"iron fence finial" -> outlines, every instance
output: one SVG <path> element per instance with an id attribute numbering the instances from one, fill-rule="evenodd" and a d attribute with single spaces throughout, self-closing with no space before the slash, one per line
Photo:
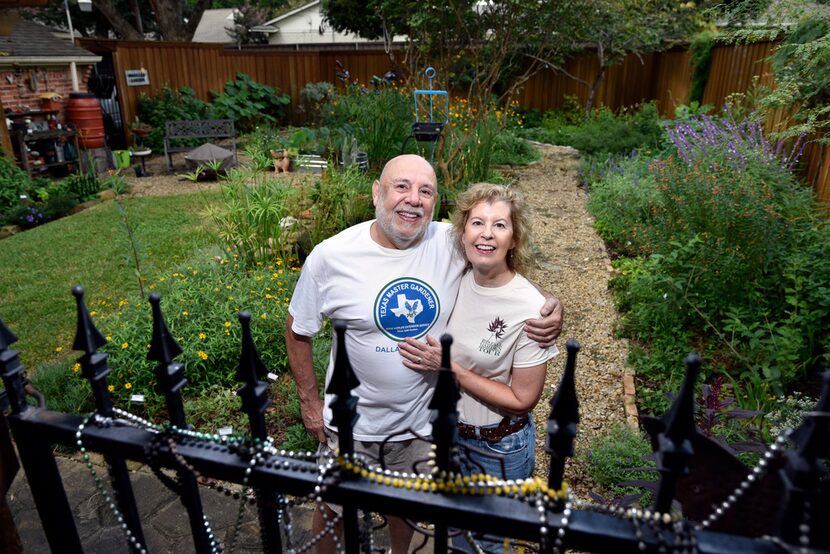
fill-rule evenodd
<path id="1" fill-rule="evenodd" d="M 329 406 L 332 412 L 332 423 L 338 428 L 338 445 L 342 455 L 354 455 L 353 431 L 354 425 L 358 418 L 357 407 L 358 399 L 350 392 L 360 384 L 353 370 L 348 355 L 345 338 L 347 324 L 339 319 L 332 322 L 336 337 L 335 349 L 336 349 L 334 366 L 331 378 L 325 393 L 335 395 Z"/>
<path id="2" fill-rule="evenodd" d="M 88 355 L 96 353 L 98 349 L 106 344 L 106 339 L 99 331 L 94 324 L 92 320 L 84 300 L 85 290 L 80 286 L 76 286 L 72 288 L 72 294 L 76 297 L 77 313 L 77 317 L 76 332 L 73 343 L 73 350 L 85 352 Z"/>
<path id="3" fill-rule="evenodd" d="M 554 396 L 550 401 L 551 410 L 547 424 L 547 441 L 545 450 L 550 456 L 550 467 L 548 479 L 548 486 L 554 490 L 561 489 L 566 458 L 574 455 L 574 442 L 577 432 L 577 426 L 580 420 L 579 411 L 579 404 L 575 386 L 575 378 L 576 358 L 580 348 L 579 342 L 573 339 L 566 341 L 567 358 L 564 372 L 558 388 Z"/>
<path id="4" fill-rule="evenodd" d="M 242 400 L 242 407 L 248 416 L 251 429 L 252 437 L 256 439 L 265 439 L 267 435 L 264 416 L 265 411 L 272 403 L 267 394 L 268 385 L 259 379 L 266 376 L 268 371 L 261 359 L 252 337 L 251 330 L 251 313 L 242 310 L 238 315 L 242 330 L 242 341 L 240 359 L 236 374 L 237 381 L 244 382 L 243 386 L 237 390 L 237 394 Z"/>
<path id="5" fill-rule="evenodd" d="M 683 385 L 671 408 L 662 419 L 665 429 L 657 435 L 657 469 L 661 475 L 653 508 L 659 513 L 669 513 L 675 495 L 678 479 L 688 473 L 688 465 L 694 453 L 692 442 L 696 433 L 694 418 L 694 406 L 695 384 L 701 365 L 701 358 L 696 354 L 689 354 L 684 361 L 686 372 Z"/>
<path id="6" fill-rule="evenodd" d="M 172 336 L 166 323 L 163 316 L 160 305 L 160 295 L 157 293 L 152 293 L 149 298 L 152 309 L 153 325 L 151 345 L 147 357 L 148 360 L 155 361 L 166 365 L 171 363 L 175 357 L 182 353 L 182 349 Z"/>

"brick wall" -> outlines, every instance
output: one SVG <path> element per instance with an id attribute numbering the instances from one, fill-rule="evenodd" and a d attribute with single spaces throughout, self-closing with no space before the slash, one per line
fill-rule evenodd
<path id="1" fill-rule="evenodd" d="M 4 108 L 16 111 L 23 110 L 26 105 L 32 110 L 39 110 L 41 106 L 41 95 L 46 92 L 55 92 L 63 98 L 62 107 L 59 117 L 59 121 L 65 121 L 65 111 L 70 92 L 72 92 L 72 83 L 69 67 L 61 68 L 23 68 L 16 70 L 0 70 L 0 99 Z M 85 66 L 81 65 L 77 67 L 79 76 L 79 88 L 82 93 L 87 91 L 87 82 L 92 70 L 92 65 Z M 37 85 L 37 91 L 33 91 L 30 83 L 33 75 L 36 79 Z M 10 75 L 13 82 L 9 82 Z"/>

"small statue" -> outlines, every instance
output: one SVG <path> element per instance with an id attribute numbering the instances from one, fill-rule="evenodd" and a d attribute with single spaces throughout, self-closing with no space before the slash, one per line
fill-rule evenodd
<path id="1" fill-rule="evenodd" d="M 273 160 L 275 171 L 277 173 L 286 173 L 290 172 L 291 166 L 291 159 L 288 152 L 288 148 L 281 151 L 275 150 L 271 150 L 270 153 Z"/>

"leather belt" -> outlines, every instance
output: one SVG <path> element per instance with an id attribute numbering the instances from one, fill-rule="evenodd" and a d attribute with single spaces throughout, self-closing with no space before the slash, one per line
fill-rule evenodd
<path id="1" fill-rule="evenodd" d="M 510 417 L 504 417 L 497 427 L 478 427 L 464 423 L 459 422 L 457 427 L 459 435 L 464 438 L 477 439 L 492 443 L 497 442 L 509 435 L 518 431 L 528 424 L 529 420 L 527 413 L 512 422 Z"/>

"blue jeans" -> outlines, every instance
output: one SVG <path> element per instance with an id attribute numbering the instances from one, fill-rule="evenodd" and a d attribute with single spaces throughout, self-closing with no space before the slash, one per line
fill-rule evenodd
<path id="1" fill-rule="evenodd" d="M 491 476 L 507 480 L 519 480 L 531 477 L 535 466 L 535 425 L 531 414 L 529 414 L 529 423 L 519 430 L 494 443 L 472 438 L 458 437 L 459 447 L 470 446 L 499 457 L 484 456 L 476 452 L 460 449 L 461 469 L 462 474 L 469 475 L 483 471 Z M 504 539 L 485 539 L 478 533 L 473 533 L 474 538 L 484 552 L 490 554 L 500 554 L 505 552 Z M 452 538 L 452 546 L 464 552 L 474 552 L 466 539 L 459 535 Z M 494 424 L 481 427 L 495 427 L 499 424 Z M 502 459 L 504 463 L 504 473 L 501 464 Z"/>
<path id="2" fill-rule="evenodd" d="M 535 427 L 531 414 L 529 423 L 514 433 L 506 436 L 496 443 L 488 442 L 480 439 L 459 437 L 458 441 L 460 446 L 470 446 L 486 452 L 496 457 L 484 456 L 477 452 L 461 449 L 461 471 L 465 475 L 483 471 L 489 475 L 506 480 L 516 480 L 528 478 L 532 476 L 535 464 Z M 501 466 L 501 458 L 504 463 L 504 475 Z M 481 427 L 495 427 L 499 424 L 494 424 Z"/>

